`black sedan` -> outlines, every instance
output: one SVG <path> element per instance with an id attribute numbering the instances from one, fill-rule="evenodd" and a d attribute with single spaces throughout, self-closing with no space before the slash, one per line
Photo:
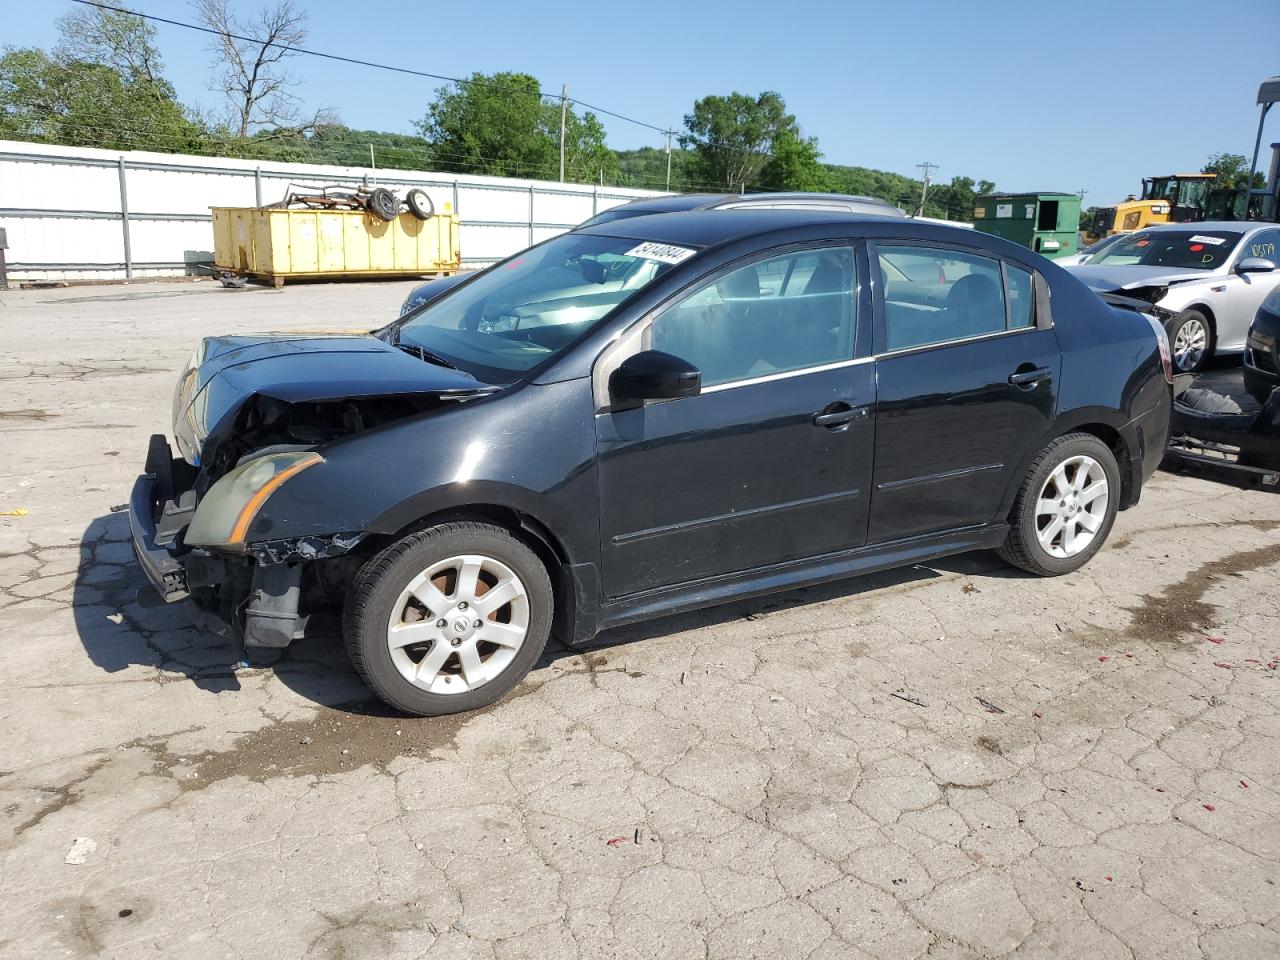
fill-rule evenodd
<path id="1" fill-rule="evenodd" d="M 1254 317 L 1248 332 L 1243 360 L 1243 374 L 1245 389 L 1260 403 L 1266 403 L 1274 389 L 1280 388 L 1280 287 L 1277 287 L 1263 303 Z"/>
<path id="2" fill-rule="evenodd" d="M 1017 567 L 1039 575 L 1066 574 L 1087 563 L 1160 462 L 1169 431 L 1169 348 L 1158 323 L 1143 313 L 1110 306 L 1053 263 L 996 237 L 906 220 L 811 212 L 716 211 L 631 218 L 563 235 L 517 254 L 376 336 L 210 338 L 183 373 L 175 400 L 176 459 L 158 435 L 130 504 L 135 546 L 148 576 L 169 601 L 189 597 L 201 620 L 229 637 L 236 649 L 284 646 L 300 634 L 309 611 L 327 600 L 345 603 L 344 634 L 354 665 L 380 697 L 405 712 L 427 715 L 477 708 L 502 696 L 532 667 L 553 628 L 570 645 L 627 622 L 980 548 L 994 548 Z"/>

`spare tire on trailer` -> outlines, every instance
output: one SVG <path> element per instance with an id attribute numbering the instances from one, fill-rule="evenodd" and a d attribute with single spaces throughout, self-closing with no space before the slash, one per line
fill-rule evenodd
<path id="1" fill-rule="evenodd" d="M 424 190 L 416 188 L 411 190 L 406 194 L 405 201 L 411 213 L 419 220 L 426 220 L 434 215 L 434 206 L 429 196 Z"/>
<path id="2" fill-rule="evenodd" d="M 366 202 L 367 209 L 379 218 L 385 221 L 391 221 L 397 217 L 399 210 L 399 202 L 394 193 L 384 188 L 376 188 L 369 195 Z"/>

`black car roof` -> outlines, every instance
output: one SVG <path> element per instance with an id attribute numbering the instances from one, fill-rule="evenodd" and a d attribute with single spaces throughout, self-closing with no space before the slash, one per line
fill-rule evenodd
<path id="1" fill-rule="evenodd" d="M 777 209 L 693 210 L 624 218 L 580 229 L 578 233 L 658 242 L 698 248 L 706 248 L 759 235 L 797 228 L 831 225 L 861 224 L 866 235 L 885 232 L 875 228 L 888 227 L 894 235 L 955 241 L 958 228 L 943 226 L 895 217 L 819 210 Z M 990 245 L 991 236 L 964 229 L 964 242 L 980 246 Z"/>
<path id="2" fill-rule="evenodd" d="M 694 210 L 725 199 L 725 194 L 677 194 L 640 199 L 614 207 L 602 212 L 621 211 L 630 214 L 634 212 L 638 217 L 642 213 L 659 213 Z"/>

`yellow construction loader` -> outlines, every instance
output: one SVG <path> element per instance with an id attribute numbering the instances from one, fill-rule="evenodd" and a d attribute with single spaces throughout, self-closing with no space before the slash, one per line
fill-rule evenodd
<path id="1" fill-rule="evenodd" d="M 1089 243 L 1117 233 L 1132 232 L 1157 224 L 1203 220 L 1207 195 L 1217 175 L 1207 173 L 1179 173 L 1144 178 L 1141 198 L 1131 197 L 1115 206 L 1098 209 L 1092 222 L 1084 225 Z"/>

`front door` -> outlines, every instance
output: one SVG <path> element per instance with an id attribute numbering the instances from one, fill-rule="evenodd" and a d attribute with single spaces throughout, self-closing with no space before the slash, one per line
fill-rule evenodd
<path id="1" fill-rule="evenodd" d="M 1055 417 L 1061 356 L 1056 336 L 1036 302 L 1034 276 L 1018 266 L 954 249 L 916 245 L 878 244 L 872 254 L 882 280 L 883 323 L 878 332 L 875 468 L 868 539 L 872 544 L 993 521 L 1015 469 Z"/>
<path id="2" fill-rule="evenodd" d="M 865 542 L 873 438 L 874 364 L 854 359 L 858 290 L 853 247 L 828 245 L 765 258 L 718 275 L 655 317 L 643 338 L 647 347 L 682 356 L 703 372 L 701 395 L 624 409 L 602 408 L 596 417 L 604 593 L 614 597 L 846 549 Z"/>

